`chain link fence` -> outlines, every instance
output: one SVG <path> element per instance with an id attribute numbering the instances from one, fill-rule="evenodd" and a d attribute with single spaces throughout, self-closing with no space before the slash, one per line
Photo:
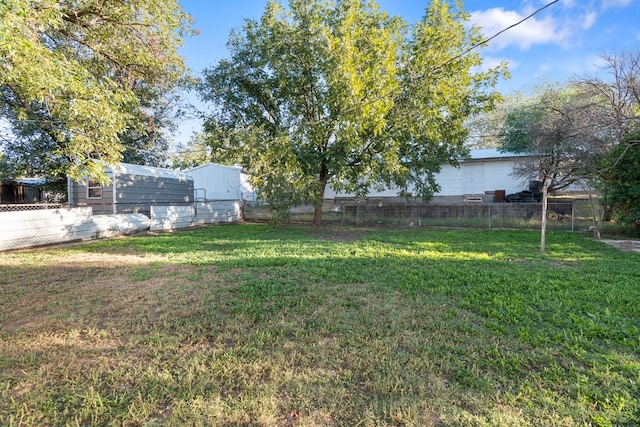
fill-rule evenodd
<path id="1" fill-rule="evenodd" d="M 66 207 L 66 204 L 54 203 L 23 204 L 4 204 L 0 203 L 0 212 L 14 212 L 27 211 L 38 210 L 57 209 L 61 208 Z"/>
<path id="2" fill-rule="evenodd" d="M 542 207 L 541 203 L 470 203 L 466 204 L 400 203 L 341 201 L 336 201 L 323 205 L 323 223 L 356 226 L 440 227 L 498 228 L 537 229 L 541 227 Z M 586 231 L 595 224 L 590 204 L 584 200 L 567 202 L 549 202 L 547 214 L 547 226 L 549 230 Z M 292 207 L 285 215 L 275 216 L 267 204 L 257 203 L 247 203 L 244 214 L 246 221 L 267 221 L 278 220 L 284 222 L 313 222 L 313 207 L 307 206 Z"/>
<path id="3" fill-rule="evenodd" d="M 396 203 L 348 200 L 327 202 L 323 207 L 323 223 L 348 226 L 409 228 L 414 227 L 440 227 L 490 229 L 506 228 L 517 229 L 540 229 L 542 207 L 540 203 L 469 203 L 465 204 L 411 203 Z M 90 208 L 67 209 L 58 205 L 0 205 L 0 251 L 24 247 L 44 245 L 69 241 L 98 238 L 120 233 L 125 234 L 137 230 L 149 228 L 149 224 L 132 215 L 92 215 Z M 547 229 L 559 231 L 587 231 L 595 224 L 590 204 L 585 200 L 566 202 L 549 202 L 547 216 Z M 245 220 L 269 222 L 276 218 L 268 205 L 257 203 L 246 203 L 243 214 Z M 278 222 L 313 223 L 313 206 L 299 206 L 291 208 L 284 216 L 277 217 Z M 213 212 L 209 222 L 229 222 L 228 211 L 225 209 L 224 221 L 216 217 L 217 211 Z M 241 214 L 239 204 L 237 210 L 238 220 Z M 189 224 L 198 223 L 190 217 Z"/>

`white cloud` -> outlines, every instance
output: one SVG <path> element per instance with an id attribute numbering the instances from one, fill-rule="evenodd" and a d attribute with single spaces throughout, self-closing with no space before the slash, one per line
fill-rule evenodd
<path id="1" fill-rule="evenodd" d="M 599 54 L 593 54 L 586 57 L 585 58 L 582 63 L 583 65 L 582 73 L 592 74 L 595 73 L 600 73 L 607 65 L 607 61 Z M 576 74 L 580 74 L 577 71 Z"/>
<path id="2" fill-rule="evenodd" d="M 560 76 L 564 76 L 564 78 L 575 77 L 579 78 L 588 75 L 598 74 L 602 69 L 605 63 L 602 57 L 597 54 L 591 53 L 591 54 L 567 56 L 560 58 L 549 58 L 539 65 L 539 71 Z"/>
<path id="3" fill-rule="evenodd" d="M 622 8 L 628 6 L 632 3 L 633 0 L 603 0 L 602 5 L 603 9 L 614 8 Z"/>
<path id="4" fill-rule="evenodd" d="M 493 49 L 498 50 L 511 46 L 515 46 L 523 50 L 529 49 L 532 45 L 539 44 L 564 44 L 568 37 L 567 31 L 561 29 L 558 22 L 549 16 L 539 20 L 533 17 L 510 29 L 497 37 L 490 42 L 489 47 Z M 474 12 L 471 13 L 471 22 L 481 28 L 484 36 L 489 37 L 508 27 L 517 23 L 527 16 L 514 11 L 508 11 L 501 8 L 492 8 L 487 10 Z"/>
<path id="5" fill-rule="evenodd" d="M 590 11 L 592 12 L 587 12 L 582 18 L 582 22 L 581 27 L 583 30 L 587 30 L 591 28 L 595 23 L 597 19 L 598 15 L 596 12 Z"/>

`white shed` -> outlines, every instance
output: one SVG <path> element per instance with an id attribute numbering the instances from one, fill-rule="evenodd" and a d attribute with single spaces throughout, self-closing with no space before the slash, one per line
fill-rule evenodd
<path id="1" fill-rule="evenodd" d="M 193 178 L 194 184 L 194 189 L 196 201 L 229 200 L 242 200 L 241 166 L 229 166 L 211 163 L 207 163 L 185 171 L 188 174 Z"/>

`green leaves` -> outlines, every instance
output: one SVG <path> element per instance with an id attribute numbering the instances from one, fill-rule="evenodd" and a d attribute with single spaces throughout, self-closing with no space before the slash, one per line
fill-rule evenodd
<path id="1" fill-rule="evenodd" d="M 114 163 L 122 159 L 124 148 L 121 141 L 128 133 L 136 132 L 138 136 L 152 135 L 155 125 L 154 118 L 166 93 L 170 93 L 185 73 L 184 66 L 176 51 L 189 27 L 188 19 L 175 0 L 132 1 L 127 3 L 82 1 L 78 2 L 56 1 L 7 0 L 0 5 L 0 114 L 11 122 L 16 138 L 25 143 L 31 140 L 45 140 L 45 150 L 35 155 L 52 157 L 69 164 L 67 172 L 74 178 L 79 178 L 84 167 L 99 159 L 107 163 Z M 16 144 L 9 147 L 15 160 L 30 164 L 38 163 L 23 145 Z M 149 100 L 156 100 L 157 107 L 150 105 Z"/>
<path id="2" fill-rule="evenodd" d="M 203 99 L 216 105 L 215 112 L 208 120 L 206 130 L 215 161 L 239 162 L 254 176 L 254 184 L 267 200 L 286 200 L 310 203 L 316 206 L 315 224 L 320 224 L 320 207 L 327 184 L 337 190 L 354 190 L 363 195 L 373 187 L 415 188 L 426 199 L 436 188 L 433 175 L 443 163 L 454 162 L 464 151 L 462 146 L 467 134 L 462 123 L 468 115 L 490 107 L 497 97 L 492 88 L 502 71 L 497 69 L 478 74 L 471 70 L 482 62 L 476 51 L 460 56 L 464 49 L 478 42 L 477 31 L 463 26 L 468 15 L 442 1 L 433 1 L 427 10 L 425 19 L 410 31 L 406 23 L 381 11 L 375 2 L 367 0 L 311 1 L 291 0 L 287 9 L 269 1 L 261 21 L 250 21 L 229 40 L 230 58 L 205 71 L 201 91 Z"/>

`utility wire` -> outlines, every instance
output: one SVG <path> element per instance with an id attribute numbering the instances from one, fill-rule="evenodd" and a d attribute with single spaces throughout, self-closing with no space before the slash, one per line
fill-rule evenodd
<path id="1" fill-rule="evenodd" d="M 559 2 L 561 0 L 555 0 L 536 10 L 532 13 L 519 21 L 501 30 L 492 36 L 473 45 L 461 53 L 442 64 L 434 69 L 433 71 L 443 67 L 465 55 L 471 51 L 487 43 L 509 30 L 521 24 L 552 5 Z"/>
<path id="2" fill-rule="evenodd" d="M 447 60 L 441 64 L 420 75 L 416 76 L 415 80 L 421 80 L 428 77 L 432 73 L 442 68 L 472 51 L 473 50 L 489 42 L 509 30 L 521 24 L 547 8 L 560 1 L 561 0 L 554 0 L 533 12 L 519 21 L 501 30 L 490 37 L 479 42 L 473 45 L 454 57 Z M 380 101 L 385 98 L 395 96 L 397 89 L 380 95 L 366 102 L 365 104 L 369 104 Z M 324 117 L 321 121 L 325 121 Z"/>

